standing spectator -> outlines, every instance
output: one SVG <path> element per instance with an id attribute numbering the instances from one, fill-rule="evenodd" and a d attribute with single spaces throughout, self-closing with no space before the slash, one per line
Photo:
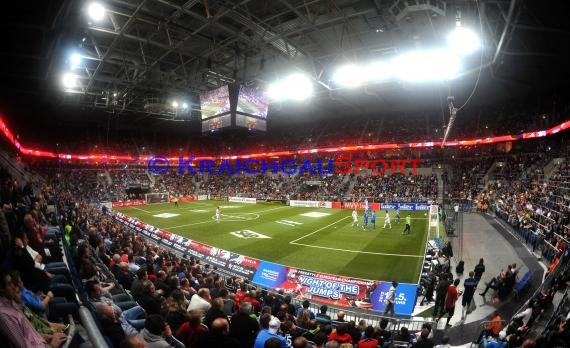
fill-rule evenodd
<path id="1" fill-rule="evenodd" d="M 465 320 L 467 313 L 470 313 L 469 309 L 471 305 L 476 288 L 478 283 L 474 276 L 474 271 L 471 271 L 468 278 L 464 280 L 464 290 L 462 300 L 462 320 Z"/>
<path id="2" fill-rule="evenodd" d="M 485 272 L 484 259 L 482 258 L 480 258 L 479 263 L 475 266 L 474 271 L 474 278 L 479 282 L 482 277 L 483 273 Z"/>
<path id="3" fill-rule="evenodd" d="M 206 312 L 204 320 L 204 324 L 210 328 L 213 321 L 217 318 L 226 318 L 227 320 L 227 316 L 223 311 L 223 301 L 221 298 L 217 298 L 213 300 L 212 301 L 212 305 L 210 309 Z"/>
<path id="4" fill-rule="evenodd" d="M 384 315 L 385 315 L 389 312 L 391 313 L 391 317 L 395 317 L 395 312 L 394 308 L 396 295 L 396 289 L 398 286 L 398 282 L 396 281 L 392 281 L 392 285 L 388 291 L 386 295 L 386 306 L 384 311 Z"/>
<path id="5" fill-rule="evenodd" d="M 455 303 L 461 293 L 457 289 L 458 284 L 459 286 L 460 281 L 459 279 L 455 279 L 453 284 L 448 287 L 448 289 L 445 301 L 445 310 L 441 313 L 436 322 L 440 320 L 443 315 L 447 313 L 448 315 L 446 326 L 450 327 L 449 321 L 454 314 L 455 307 Z"/>

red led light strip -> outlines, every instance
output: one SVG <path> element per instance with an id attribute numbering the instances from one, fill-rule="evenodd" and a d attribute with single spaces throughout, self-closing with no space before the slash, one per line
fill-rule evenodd
<path id="1" fill-rule="evenodd" d="M 441 146 L 441 142 L 415 142 L 403 144 L 380 144 L 308 149 L 293 151 L 283 151 L 232 156 L 220 156 L 216 157 L 206 156 L 196 157 L 195 160 L 208 159 L 237 159 L 284 156 L 303 154 L 328 153 L 335 152 L 346 152 L 364 150 L 397 149 L 404 148 L 428 148 Z M 28 148 L 22 145 L 14 136 L 7 126 L 2 118 L 0 118 L 0 128 L 6 139 L 10 142 L 19 150 L 22 155 L 26 155 L 38 157 L 66 159 L 70 160 L 93 161 L 115 160 L 122 161 L 147 161 L 153 156 L 143 156 L 135 157 L 128 155 L 118 155 L 98 154 L 86 155 L 57 153 L 35 149 Z M 443 145 L 446 147 L 480 145 L 538 138 L 556 134 L 570 128 L 570 119 L 550 129 L 530 132 L 526 132 L 520 135 L 507 135 L 484 138 L 465 140 L 448 141 Z M 168 161 L 174 161 L 178 160 L 179 156 L 167 157 Z"/>

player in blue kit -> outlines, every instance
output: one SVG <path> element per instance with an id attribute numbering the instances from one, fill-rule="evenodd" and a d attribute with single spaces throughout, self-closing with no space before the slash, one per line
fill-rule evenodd
<path id="1" fill-rule="evenodd" d="M 375 229 L 376 217 L 376 212 L 374 211 L 372 211 L 371 218 L 371 223 L 373 227 L 373 229 Z"/>
<path id="2" fill-rule="evenodd" d="M 363 215 L 363 230 L 367 230 L 366 229 L 368 225 L 368 213 L 366 210 L 365 213 Z"/>
<path id="3" fill-rule="evenodd" d="M 400 221 L 400 213 L 398 207 L 396 210 L 396 223 L 399 223 Z"/>

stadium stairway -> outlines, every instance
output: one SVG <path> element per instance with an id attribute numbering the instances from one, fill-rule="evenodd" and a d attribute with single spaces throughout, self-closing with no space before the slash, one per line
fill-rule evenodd
<path id="1" fill-rule="evenodd" d="M 565 158 L 553 158 L 543 169 L 543 171 L 545 180 L 549 180 L 552 175 L 557 169 L 565 160 Z"/>
<path id="2" fill-rule="evenodd" d="M 480 328 L 480 323 L 488 319 L 489 315 L 496 309 L 504 319 L 509 319 L 516 313 L 542 281 L 545 269 L 537 260 L 535 256 L 526 249 L 514 236 L 509 226 L 488 215 L 475 213 L 477 214 L 464 214 L 464 245 L 462 258 L 465 263 L 465 274 L 455 276 L 461 279 L 460 289 L 463 289 L 463 281 L 478 262 L 479 258 L 484 257 L 486 270 L 474 296 L 475 309 L 468 315 L 465 322 L 461 322 L 461 296 L 456 304 L 455 316 L 449 322 L 454 326 L 445 330 L 445 317 L 440 320 L 435 336 L 436 343 L 445 334 L 450 336 L 452 345 L 462 345 L 472 341 L 478 335 Z M 484 299 L 479 293 L 484 290 L 485 284 L 512 262 L 516 262 L 520 269 L 519 273 L 521 277 L 527 270 L 533 272 L 530 282 L 529 290 L 522 297 L 517 299 L 511 296 L 505 301 L 495 304 L 491 301 L 492 289 Z M 452 270 L 456 265 L 452 263 Z M 452 243 L 457 243 L 455 238 Z"/>

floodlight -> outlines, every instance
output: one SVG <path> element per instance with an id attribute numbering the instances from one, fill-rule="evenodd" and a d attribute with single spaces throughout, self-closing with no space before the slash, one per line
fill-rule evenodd
<path id="1" fill-rule="evenodd" d="M 393 67 L 389 63 L 385 62 L 375 62 L 367 65 L 363 71 L 367 81 L 374 82 L 390 80 L 393 76 Z"/>
<path id="2" fill-rule="evenodd" d="M 89 17 L 95 21 L 101 21 L 104 17 L 105 13 L 105 9 L 100 3 L 94 2 L 89 5 L 87 9 L 87 14 L 88 12 Z"/>
<path id="3" fill-rule="evenodd" d="M 188 108 L 188 104 L 187 103 L 183 103 L 182 106 L 183 109 L 187 109 Z"/>
<path id="4" fill-rule="evenodd" d="M 334 75 L 333 78 L 334 81 L 339 84 L 348 87 L 356 87 L 362 85 L 366 79 L 363 68 L 352 64 L 349 65 L 346 65 L 339 68 Z"/>
<path id="5" fill-rule="evenodd" d="M 397 57 L 394 62 L 394 70 L 397 77 L 404 81 L 416 82 L 437 81 L 441 81 L 453 79 L 459 72 L 461 68 L 461 63 L 459 57 L 452 52 L 444 50 L 432 50 L 428 51 L 415 51 L 404 54 Z"/>
<path id="6" fill-rule="evenodd" d="M 295 73 L 281 80 L 271 84 L 268 89 L 268 96 L 274 100 L 303 100 L 313 95 L 313 83 L 305 74 Z"/>
<path id="7" fill-rule="evenodd" d="M 82 56 L 75 52 L 71 54 L 69 60 L 72 68 L 79 66 L 82 60 Z"/>
<path id="8" fill-rule="evenodd" d="M 179 105 L 177 101 L 173 101 L 172 103 L 172 107 L 174 108 L 178 108 Z"/>
<path id="9" fill-rule="evenodd" d="M 78 84 L 77 79 L 77 77 L 71 73 L 66 73 L 62 76 L 62 80 L 61 80 L 63 87 L 67 89 L 71 89 L 75 88 Z"/>
<path id="10" fill-rule="evenodd" d="M 480 48 L 481 44 L 480 40 L 476 33 L 469 29 L 464 27 L 458 26 L 449 34 L 448 39 L 448 44 L 450 49 L 456 52 L 461 55 L 468 55 L 474 52 Z"/>

